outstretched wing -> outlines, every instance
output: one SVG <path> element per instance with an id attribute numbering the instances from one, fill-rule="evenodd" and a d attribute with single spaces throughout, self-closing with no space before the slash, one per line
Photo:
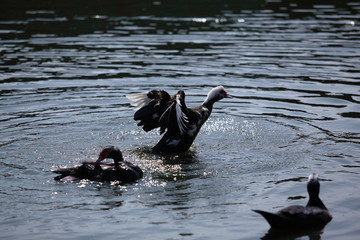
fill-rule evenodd
<path id="1" fill-rule="evenodd" d="M 143 126 L 144 131 L 149 131 L 155 128 L 160 127 L 160 123 L 159 122 L 160 118 L 166 110 L 169 104 L 170 96 L 166 91 L 160 90 L 153 90 L 147 93 L 135 94 L 126 95 L 128 96 L 126 97 L 134 102 L 130 105 L 134 105 L 137 110 L 134 115 L 134 120 L 139 120 L 138 126 Z"/>
<path id="2" fill-rule="evenodd" d="M 175 132 L 181 135 L 183 135 L 188 128 L 189 120 L 189 119 L 188 115 L 189 111 L 185 103 L 185 94 L 183 91 L 179 91 L 178 93 L 173 96 L 169 104 L 169 106 L 166 110 L 162 115 L 159 121 L 160 123 L 160 132 L 162 133 L 167 129 Z"/>
<path id="3" fill-rule="evenodd" d="M 150 103 L 149 102 L 152 100 L 147 96 L 149 94 L 147 93 L 139 93 L 135 94 L 129 94 L 126 96 L 128 99 L 132 101 L 131 104 L 135 109 L 136 110 L 137 110 L 146 105 Z"/>

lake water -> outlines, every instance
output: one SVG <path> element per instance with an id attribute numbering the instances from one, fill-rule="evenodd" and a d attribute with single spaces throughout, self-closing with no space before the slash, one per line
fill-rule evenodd
<path id="1" fill-rule="evenodd" d="M 356 1 L 287 1 L 184 1 L 177 3 L 170 1 L 37 1 L 3 0 L 0 17 L 0 84 L 1 100 L 0 179 L 1 183 L 0 232 L 1 239 L 170 239 L 174 240 L 227 239 L 281 239 L 267 234 L 269 227 L 265 220 L 250 209 L 274 211 L 293 204 L 305 205 L 307 201 L 306 182 L 308 174 L 319 173 L 321 181 L 321 197 L 333 215 L 333 220 L 321 231 L 281 236 L 286 239 L 358 239 L 360 232 L 360 30 L 360 4 Z M 160 138 L 157 131 L 146 133 L 132 120 L 134 111 L 125 96 L 160 88 L 172 94 L 180 90 L 186 91 L 188 107 L 200 104 L 210 89 L 222 84 L 233 97 L 216 103 L 212 115 L 200 132 L 189 154 L 168 159 L 159 158 L 148 153 Z M 123 186 L 86 182 L 64 183 L 54 182 L 51 169 L 58 166 L 73 166 L 85 160 L 95 160 L 102 146 L 114 145 L 122 149 L 126 159 L 139 165 L 146 174 L 139 182 Z"/>

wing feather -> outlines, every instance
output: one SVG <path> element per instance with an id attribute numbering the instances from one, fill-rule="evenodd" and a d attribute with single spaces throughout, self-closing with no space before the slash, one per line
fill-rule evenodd
<path id="1" fill-rule="evenodd" d="M 184 134 L 187 129 L 187 123 L 189 123 L 188 118 L 185 113 L 184 113 L 182 109 L 182 105 L 180 99 L 180 95 L 178 94 L 177 93 L 176 98 L 176 118 L 178 127 L 180 131 L 180 134 Z"/>
<path id="2" fill-rule="evenodd" d="M 137 111 L 134 114 L 134 120 L 139 121 L 137 126 L 143 126 L 144 131 L 149 131 L 162 125 L 159 122 L 160 118 L 167 109 L 169 104 L 170 96 L 166 91 L 160 90 L 153 90 L 146 93 L 135 94 L 131 94 L 127 95 L 127 98 L 132 101 L 131 105 L 135 107 Z"/>
<path id="3" fill-rule="evenodd" d="M 188 125 L 189 121 L 187 116 L 188 110 L 186 106 L 185 107 L 184 96 L 185 98 L 184 92 L 180 91 L 178 93 L 174 95 L 168 108 L 165 110 L 160 119 L 160 127 L 161 125 L 160 132 L 162 133 L 167 129 L 165 128 L 173 130 L 177 132 L 181 135 L 185 134 L 186 130 L 188 129 Z"/>
<path id="4" fill-rule="evenodd" d="M 142 93 L 130 94 L 126 95 L 127 98 L 132 101 L 131 104 L 135 109 L 133 110 L 137 110 L 150 103 L 151 99 L 148 97 L 148 93 L 146 92 L 147 93 Z"/>

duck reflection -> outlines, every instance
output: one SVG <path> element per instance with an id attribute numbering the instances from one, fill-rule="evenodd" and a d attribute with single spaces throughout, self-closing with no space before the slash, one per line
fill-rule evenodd
<path id="1" fill-rule="evenodd" d="M 123 206 L 124 202 L 125 201 L 106 201 L 101 204 L 99 209 L 102 210 L 109 210 Z"/>
<path id="2" fill-rule="evenodd" d="M 308 236 L 308 240 L 317 240 L 321 239 L 321 234 L 323 233 L 323 229 L 317 230 L 299 230 L 297 231 L 293 230 L 289 231 L 270 228 L 266 234 L 261 238 L 259 239 L 266 240 L 292 240 L 299 239 L 297 238 Z"/>

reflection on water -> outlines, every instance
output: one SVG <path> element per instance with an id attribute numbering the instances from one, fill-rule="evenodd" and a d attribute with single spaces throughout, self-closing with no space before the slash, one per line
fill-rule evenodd
<path id="1" fill-rule="evenodd" d="M 321 235 L 323 232 L 323 230 L 312 230 L 297 232 L 282 232 L 271 229 L 260 239 L 265 240 L 272 240 L 270 239 L 276 240 L 274 239 L 281 240 L 293 240 L 298 239 L 302 237 L 307 236 L 309 240 L 317 240 L 321 239 Z"/>
<path id="2" fill-rule="evenodd" d="M 0 129 L 0 162 L 2 235 L 5 239 L 47 238 L 61 235 L 67 238 L 87 239 L 91 236 L 113 239 L 119 236 L 126 238 L 191 239 L 213 238 L 244 239 L 274 238 L 266 222 L 249 210 L 255 208 L 276 210 L 286 206 L 306 202 L 302 185 L 309 173 L 316 172 L 324 179 L 321 195 L 335 218 L 322 232 L 287 236 L 287 238 L 352 238 L 359 235 L 359 230 L 353 223 L 359 220 L 358 200 L 359 152 L 360 135 L 359 50 L 360 30 L 358 20 L 360 5 L 357 1 L 299 1 L 295 0 L 259 1 L 212 0 L 208 1 L 117 1 L 45 1 L 3 0 L 0 12 Z M 171 93 L 184 89 L 188 106 L 200 105 L 210 88 L 222 84 L 233 97 L 215 104 L 212 115 L 203 127 L 190 152 L 173 158 L 161 158 L 148 153 L 161 137 L 157 132 L 143 133 L 132 118 L 134 112 L 125 96 L 132 93 L 145 92 L 153 88 L 162 88 Z M 129 160 L 142 167 L 146 175 L 139 182 L 123 186 L 84 182 L 68 184 L 52 182 L 51 167 L 62 165 L 73 165 L 96 158 L 94 154 L 107 145 L 118 145 Z"/>

